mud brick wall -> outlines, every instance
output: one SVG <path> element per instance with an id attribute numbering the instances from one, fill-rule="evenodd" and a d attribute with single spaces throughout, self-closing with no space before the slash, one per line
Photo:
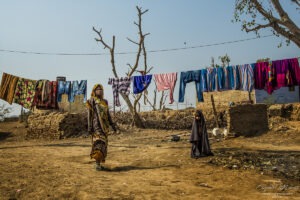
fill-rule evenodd
<path id="1" fill-rule="evenodd" d="M 227 106 L 228 106 L 230 101 L 231 102 L 237 103 L 249 101 L 249 94 L 247 91 L 233 90 L 227 90 L 229 91 L 211 92 L 203 92 L 203 94 L 204 102 L 198 102 L 197 104 L 197 108 L 203 108 L 207 107 L 211 108 L 212 106 L 211 99 L 211 95 L 213 95 L 214 100 L 216 108 Z M 255 92 L 254 90 L 250 93 L 250 97 L 253 102 L 255 102 Z"/>
<path id="2" fill-rule="evenodd" d="M 292 120 L 299 121 L 300 119 L 300 103 L 295 103 L 291 104 L 278 104 L 270 105 L 268 109 L 268 112 L 269 118 L 274 118 L 279 117 L 284 118 L 288 120 Z"/>
<path id="3" fill-rule="evenodd" d="M 53 112 L 50 111 L 46 112 L 42 112 L 33 114 L 28 117 L 28 125 L 26 137 L 29 138 L 36 138 L 55 139 L 59 139 L 71 137 L 77 137 L 83 135 L 87 133 L 87 118 L 85 113 L 77 114 L 71 114 L 67 112 Z"/>
<path id="4" fill-rule="evenodd" d="M 140 115 L 145 124 L 146 128 L 160 129 L 173 130 L 179 129 L 180 130 L 184 130 L 191 129 L 194 118 L 195 109 L 186 109 L 184 110 L 173 110 L 155 111 L 141 112 Z M 216 125 L 212 109 L 210 108 L 201 109 L 204 115 L 206 122 L 207 128 L 211 129 L 217 126 Z M 123 124 L 130 125 L 132 120 L 131 114 L 127 112 L 117 112 L 114 118 L 118 123 Z M 221 112 L 225 113 L 227 107 L 223 107 L 217 111 L 220 125 L 226 126 L 226 115 L 223 116 L 223 121 L 221 118 Z"/>
<path id="5" fill-rule="evenodd" d="M 76 95 L 74 101 L 72 103 L 68 101 L 68 96 L 67 94 L 63 94 L 62 97 L 62 101 L 58 103 L 59 109 L 61 111 L 63 111 L 73 113 L 81 113 L 85 111 L 86 109 L 85 103 L 83 102 L 84 100 L 84 95 Z"/>
<path id="6" fill-rule="evenodd" d="M 228 108 L 227 123 L 227 127 L 229 131 L 229 132 L 233 132 L 241 136 L 253 136 L 257 134 L 268 130 L 268 114 L 267 109 L 268 111 L 267 105 L 263 104 L 251 104 L 247 105 L 239 105 L 233 106 Z"/>

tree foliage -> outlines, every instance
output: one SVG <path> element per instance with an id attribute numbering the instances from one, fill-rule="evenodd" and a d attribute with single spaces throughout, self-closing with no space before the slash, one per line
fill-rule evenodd
<path id="1" fill-rule="evenodd" d="M 296 23 L 293 21 L 283 7 L 282 2 L 284 1 L 276 0 L 236 0 L 235 6 L 234 19 L 235 22 L 242 22 L 242 30 L 248 32 L 255 32 L 259 37 L 259 31 L 266 28 L 271 28 L 273 34 L 277 36 L 281 36 L 285 37 L 288 45 L 292 40 L 300 49 L 300 30 Z M 284 0 L 285 3 L 290 3 L 294 6 L 296 10 L 300 10 L 300 0 Z"/>

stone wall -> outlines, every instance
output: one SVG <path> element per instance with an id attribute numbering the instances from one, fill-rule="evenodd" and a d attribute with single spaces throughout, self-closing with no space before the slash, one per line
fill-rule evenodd
<path id="1" fill-rule="evenodd" d="M 263 104 L 249 104 L 247 105 L 239 105 L 233 106 L 228 108 L 227 123 L 227 127 L 229 131 L 229 132 L 233 132 L 237 134 L 238 135 L 249 136 L 253 136 L 268 130 L 269 129 L 268 124 L 268 109 L 267 105 Z"/>
<path id="2" fill-rule="evenodd" d="M 34 113 L 28 117 L 28 125 L 26 137 L 29 138 L 38 138 L 55 139 L 59 139 L 71 137 L 77 137 L 81 135 L 87 134 L 87 122 L 86 113 L 76 114 L 71 114 L 67 112 L 59 112 L 43 111 L 45 112 Z"/>

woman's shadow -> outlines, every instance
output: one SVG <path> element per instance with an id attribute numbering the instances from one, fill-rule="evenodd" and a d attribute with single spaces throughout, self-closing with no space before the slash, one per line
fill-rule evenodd
<path id="1" fill-rule="evenodd" d="M 156 166 L 152 166 L 148 167 L 144 166 L 132 166 L 128 165 L 130 166 L 125 166 L 113 167 L 111 168 L 106 166 L 102 166 L 102 171 L 118 172 L 122 172 L 134 170 L 147 170 L 151 169 L 166 168 L 172 167 L 177 168 L 180 166 L 176 165 L 170 165 Z"/>

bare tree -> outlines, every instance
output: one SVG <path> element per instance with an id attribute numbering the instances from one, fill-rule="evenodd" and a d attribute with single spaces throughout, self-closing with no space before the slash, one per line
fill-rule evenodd
<path id="1" fill-rule="evenodd" d="M 145 41 L 145 37 L 151 33 L 148 33 L 144 34 L 142 30 L 142 17 L 148 10 L 141 11 L 143 9 L 137 6 L 136 7 L 138 14 L 138 22 L 134 22 L 134 23 L 138 28 L 139 41 L 137 42 L 129 38 L 127 38 L 129 41 L 137 45 L 138 49 L 136 55 L 136 59 L 134 64 L 132 65 L 128 63 L 129 68 L 127 73 L 125 74 L 129 77 L 130 77 L 136 72 L 140 72 L 144 75 L 148 74 L 151 71 L 152 67 L 148 69 L 147 58 L 147 54 L 144 41 Z M 144 124 L 139 114 L 138 113 L 137 106 L 139 106 L 139 101 L 144 93 L 137 94 L 139 95 L 134 95 L 134 99 L 133 104 L 131 101 L 129 97 L 121 93 L 121 95 L 124 100 L 128 106 L 133 118 L 133 122 L 132 124 L 138 127 L 143 128 L 144 128 Z M 110 51 L 111 61 L 112 70 L 115 77 L 115 78 L 119 78 L 118 74 L 117 73 L 115 62 L 115 36 L 113 36 L 112 41 L 112 45 L 110 46 L 104 41 L 101 33 L 102 29 L 98 30 L 93 27 L 93 30 L 97 33 L 98 37 L 94 39 L 103 45 L 104 49 L 108 49 Z M 139 71 L 137 69 L 139 65 L 140 58 L 142 53 L 143 53 L 144 65 L 144 69 Z"/>
<path id="2" fill-rule="evenodd" d="M 164 91 L 162 91 L 162 94 L 160 99 L 159 110 L 163 110 L 165 107 L 165 105 L 166 99 L 168 95 L 164 93 L 166 92 Z"/>
<path id="3" fill-rule="evenodd" d="M 236 22 L 242 22 L 242 30 L 249 32 L 255 32 L 259 37 L 259 31 L 266 28 L 271 28 L 274 35 L 278 36 L 280 35 L 286 38 L 287 45 L 292 41 L 300 48 L 300 29 L 289 16 L 287 12 L 283 8 L 279 0 L 271 0 L 267 1 L 259 0 L 236 0 L 235 7 L 234 18 Z M 295 9 L 300 9 L 300 0 L 289 0 L 295 7 Z M 251 16 L 251 20 L 245 20 L 240 17 L 243 15 Z"/>
<path id="4" fill-rule="evenodd" d="M 211 67 L 214 68 L 215 66 L 215 61 L 214 57 L 211 57 Z"/>

